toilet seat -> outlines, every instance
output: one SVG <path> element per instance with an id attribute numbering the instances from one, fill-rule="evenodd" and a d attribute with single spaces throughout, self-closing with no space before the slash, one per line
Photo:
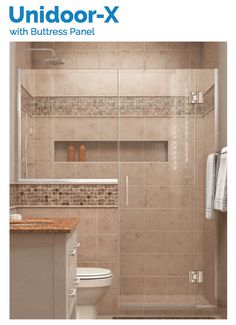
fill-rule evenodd
<path id="1" fill-rule="evenodd" d="M 112 277 L 112 275 L 111 270 L 102 268 L 92 268 L 82 267 L 78 267 L 77 270 L 77 277 L 79 277 L 81 281 L 82 280 L 88 280 L 99 279 L 103 279 Z"/>

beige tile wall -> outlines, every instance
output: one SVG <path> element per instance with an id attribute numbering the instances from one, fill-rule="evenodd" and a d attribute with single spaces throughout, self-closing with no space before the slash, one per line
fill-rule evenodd
<path id="1" fill-rule="evenodd" d="M 202 68 L 202 43 L 196 42 L 193 43 L 189 42 L 138 42 L 109 42 L 105 43 L 97 42 L 91 42 L 87 43 L 79 42 L 61 43 L 41 42 L 39 43 L 35 42 L 32 47 L 49 47 L 54 49 L 57 56 L 62 57 L 65 61 L 64 65 L 55 66 L 54 69 L 174 69 Z M 32 59 L 33 68 L 39 69 L 52 68 L 43 64 L 43 60 L 48 57 L 48 53 L 38 52 L 33 52 Z"/>
<path id="2" fill-rule="evenodd" d="M 115 70 L 66 70 L 46 70 L 48 69 L 34 70 L 22 70 L 21 77 L 23 86 L 33 97 L 38 96 L 117 96 L 117 71 Z"/>
<path id="3" fill-rule="evenodd" d="M 96 140 L 117 141 L 118 133 L 117 127 L 118 123 L 117 118 L 98 118 L 94 117 L 90 118 L 84 117 L 35 117 L 31 118 L 27 115 L 30 120 L 27 124 L 28 152 L 27 158 L 28 166 L 28 178 L 117 178 L 118 176 L 118 162 L 117 143 L 113 142 L 104 142 L 99 144 Z M 70 141 L 96 141 L 86 144 L 86 158 L 87 162 L 83 163 L 70 163 L 68 169 L 67 156 L 67 146 Z M 63 143 L 57 145 L 55 151 L 54 141 L 63 141 Z M 24 141 L 22 141 L 22 152 L 25 153 Z M 76 154 L 76 160 L 78 160 L 78 148 Z M 26 173 L 24 169 L 23 173 Z"/>
<path id="4" fill-rule="evenodd" d="M 76 163 L 70 163 L 70 169 L 67 168 L 67 164 L 62 163 L 67 161 L 67 144 L 56 145 L 56 152 L 53 139 L 57 141 L 95 141 L 99 140 L 113 141 L 118 139 L 118 120 L 116 117 L 112 118 L 84 117 L 34 117 L 32 122 L 28 124 L 27 132 L 28 136 L 28 175 L 34 177 L 40 178 L 42 172 L 42 177 L 55 178 L 78 178 L 82 177 L 87 178 L 117 177 L 118 169 L 118 158 L 117 147 L 114 142 L 105 142 L 102 144 L 95 142 L 86 145 L 87 162 L 82 164 Z M 158 117 L 122 117 L 120 121 L 120 137 L 121 141 L 161 141 L 157 144 L 153 143 L 147 143 L 142 148 L 142 143 L 128 142 L 121 147 L 121 160 L 133 162 L 145 161 L 146 165 L 132 165 L 138 168 L 145 168 L 147 174 L 146 181 L 148 185 L 155 184 L 159 184 L 164 185 L 169 184 L 178 185 L 178 178 L 182 179 L 179 184 L 189 185 L 195 174 L 194 165 L 193 165 L 196 158 L 196 125 L 194 117 L 178 117 L 174 118 Z M 131 172 L 131 178 L 133 172 L 130 164 L 125 164 L 126 168 L 129 168 Z M 172 174 L 172 178 L 165 180 L 170 171 Z M 168 160 L 171 164 L 163 164 L 159 162 Z M 78 152 L 75 153 L 78 161 Z M 30 133 L 30 127 L 33 131 Z M 100 163 L 106 161 L 106 164 Z M 133 179 L 137 176 L 133 175 Z"/>
<path id="5" fill-rule="evenodd" d="M 208 74 L 201 72 L 201 70 L 183 69 L 173 69 L 137 70 L 132 69 L 120 70 L 105 70 L 88 70 L 70 70 L 66 69 L 62 70 L 56 70 L 36 69 L 34 70 L 23 70 L 21 74 L 22 85 L 33 97 L 38 96 L 112 96 L 124 96 L 188 96 L 190 89 L 196 89 L 196 80 L 198 81 L 199 89 L 206 91 L 212 83 L 213 74 L 211 69 Z"/>
<path id="6" fill-rule="evenodd" d="M 31 42 L 17 42 L 15 43 L 16 59 L 16 68 L 23 69 L 27 69 L 31 67 L 32 61 L 31 53 L 26 50 L 29 48 L 31 48 Z"/>

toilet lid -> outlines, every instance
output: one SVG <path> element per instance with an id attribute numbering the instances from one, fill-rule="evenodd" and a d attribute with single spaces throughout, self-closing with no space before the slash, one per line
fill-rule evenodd
<path id="1" fill-rule="evenodd" d="M 81 267 L 77 268 L 77 276 L 81 279 L 92 279 L 107 278 L 112 276 L 111 270 L 102 268 L 94 268 Z"/>

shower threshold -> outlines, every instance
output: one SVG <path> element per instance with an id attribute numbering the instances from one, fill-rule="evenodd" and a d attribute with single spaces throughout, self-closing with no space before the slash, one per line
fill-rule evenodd
<path id="1" fill-rule="evenodd" d="M 166 315 L 166 316 L 130 316 L 115 316 L 111 318 L 114 319 L 123 319 L 132 320 L 137 319 L 141 320 L 146 319 L 152 319 L 150 320 L 158 319 L 162 320 L 171 319 L 179 320 L 184 319 L 184 320 L 191 319 L 220 319 L 220 317 L 214 316 L 201 316 L 203 315 L 197 316 L 170 316 Z"/>
<path id="2" fill-rule="evenodd" d="M 210 304 L 203 295 L 199 295 L 145 295 L 120 295 L 120 307 L 126 309 L 142 308 L 146 309 L 150 309 L 155 308 L 155 309 L 162 308 L 160 309 L 167 308 L 215 308 L 218 306 Z"/>

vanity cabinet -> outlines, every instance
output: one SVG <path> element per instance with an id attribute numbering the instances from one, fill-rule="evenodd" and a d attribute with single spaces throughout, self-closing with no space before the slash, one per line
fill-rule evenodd
<path id="1" fill-rule="evenodd" d="M 76 227 L 68 232 L 50 232 L 16 231 L 11 232 L 10 241 L 10 319 L 65 319 L 76 318 L 76 293 L 77 281 L 76 276 L 77 254 L 77 233 Z"/>

